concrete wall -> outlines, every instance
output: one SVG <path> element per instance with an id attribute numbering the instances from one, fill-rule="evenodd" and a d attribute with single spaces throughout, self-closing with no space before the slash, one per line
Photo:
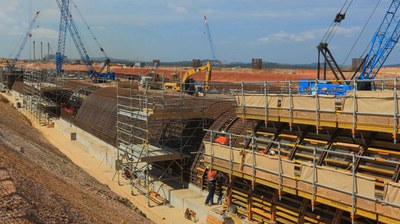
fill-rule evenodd
<path id="1" fill-rule="evenodd" d="M 211 207 L 204 206 L 204 203 L 207 192 L 202 191 L 196 187 L 189 185 L 189 189 L 176 189 L 164 183 L 160 182 L 156 184 L 156 188 L 161 196 L 169 201 L 171 206 L 173 206 L 182 211 L 183 214 L 188 207 L 196 212 L 200 222 L 205 223 L 206 217 L 210 211 Z M 104 142 L 96 137 L 77 127 L 65 120 L 61 119 L 54 121 L 55 127 L 66 135 L 71 137 L 71 133 L 76 133 L 76 141 L 86 146 L 85 152 L 86 151 L 97 158 L 101 160 L 106 164 L 115 169 L 115 161 L 117 157 L 117 148 L 114 147 Z M 214 197 L 214 202 L 216 202 L 218 198 Z"/>
<path id="2" fill-rule="evenodd" d="M 76 141 L 77 141 L 86 147 L 86 151 L 91 154 L 104 163 L 108 165 L 113 168 L 115 168 L 115 161 L 117 158 L 117 148 L 104 142 L 96 137 L 66 121 L 66 120 L 61 119 L 54 121 L 56 128 L 61 131 L 67 136 L 71 136 L 72 133 L 76 133 Z"/>

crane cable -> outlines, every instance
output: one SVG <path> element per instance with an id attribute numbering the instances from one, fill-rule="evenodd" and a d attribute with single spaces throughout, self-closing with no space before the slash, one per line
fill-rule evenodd
<path id="1" fill-rule="evenodd" d="M 354 0 L 346 0 L 338 14 L 336 16 L 334 20 L 324 35 L 321 41 L 321 43 L 329 43 L 332 39 L 335 34 L 339 28 L 341 21 L 344 19 L 347 12 L 352 4 Z"/>
<path id="2" fill-rule="evenodd" d="M 74 7 L 78 13 L 84 23 L 86 27 L 89 31 L 99 48 L 100 50 L 106 58 L 106 59 L 110 59 L 109 58 L 107 54 L 104 50 L 104 49 L 101 45 L 97 38 L 94 34 L 94 33 L 90 27 L 87 22 L 84 18 L 82 14 L 76 4 L 73 0 L 71 0 L 72 3 Z"/>
<path id="3" fill-rule="evenodd" d="M 342 69 L 353 51 L 355 47 L 358 43 L 360 39 L 366 28 L 370 22 L 378 7 L 381 1 L 382 0 L 379 0 L 376 5 L 369 17 L 367 21 L 359 34 L 356 40 L 348 54 L 343 62 L 341 66 Z M 370 48 L 371 42 L 370 42 L 361 55 L 360 58 L 364 56 L 369 48 Z"/>

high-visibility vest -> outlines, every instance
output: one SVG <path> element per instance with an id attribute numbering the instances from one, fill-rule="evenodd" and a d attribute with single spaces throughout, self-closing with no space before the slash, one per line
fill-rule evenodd
<path id="1" fill-rule="evenodd" d="M 227 145 L 228 141 L 228 140 L 225 136 L 222 136 L 218 137 L 215 141 L 215 143 L 218 143 L 223 145 Z"/>
<path id="2" fill-rule="evenodd" d="M 209 181 L 215 180 L 216 175 L 216 171 L 212 169 L 211 169 L 208 171 L 207 178 Z"/>

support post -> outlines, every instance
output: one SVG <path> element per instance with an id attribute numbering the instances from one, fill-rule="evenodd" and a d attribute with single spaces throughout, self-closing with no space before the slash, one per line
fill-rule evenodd
<path id="1" fill-rule="evenodd" d="M 265 106 L 264 104 L 265 108 L 265 119 L 264 117 L 265 127 L 269 126 L 268 125 L 269 113 L 269 108 L 268 95 L 267 82 L 264 82 L 264 94 Z"/>
<path id="2" fill-rule="evenodd" d="M 357 155 L 353 154 L 352 159 L 352 192 L 352 203 L 351 218 L 352 224 L 354 223 L 355 215 L 356 195 L 355 197 L 356 191 L 356 177 L 355 175 L 356 171 L 355 166 L 356 156 Z"/>
<path id="3" fill-rule="evenodd" d="M 316 163 L 316 151 L 317 151 L 316 147 L 314 147 L 313 154 L 313 175 L 312 179 L 313 177 L 312 186 L 312 196 L 311 201 L 312 211 L 314 211 L 315 206 L 315 202 L 316 186 L 316 175 L 317 177 L 316 168 L 317 170 Z"/>
<path id="4" fill-rule="evenodd" d="M 393 141 L 395 145 L 397 142 L 397 138 L 398 128 L 397 130 L 398 122 L 398 105 L 397 88 L 397 80 L 395 77 L 394 82 L 394 109 L 393 132 Z"/>
<path id="5" fill-rule="evenodd" d="M 282 192 L 282 181 L 283 183 L 282 176 L 282 166 L 281 149 L 281 144 L 282 143 L 278 142 L 278 167 L 279 165 L 278 170 L 279 186 L 278 191 L 279 201 L 281 200 Z"/>
<path id="6" fill-rule="evenodd" d="M 289 114 L 290 118 L 289 125 L 290 131 L 292 131 L 293 121 L 293 102 L 292 89 L 292 85 L 290 80 L 289 83 L 289 105 L 290 103 Z"/>

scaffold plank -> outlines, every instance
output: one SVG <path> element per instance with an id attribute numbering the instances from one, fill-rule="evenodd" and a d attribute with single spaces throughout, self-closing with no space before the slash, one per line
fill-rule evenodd
<path id="1" fill-rule="evenodd" d="M 188 156 L 190 155 L 183 154 L 172 149 L 168 147 L 159 145 L 143 144 L 133 144 L 128 146 L 126 145 L 120 147 L 127 150 L 124 150 L 128 152 L 132 155 L 131 156 L 137 159 L 141 162 L 154 162 L 169 161 L 181 159 L 190 157 Z"/>

